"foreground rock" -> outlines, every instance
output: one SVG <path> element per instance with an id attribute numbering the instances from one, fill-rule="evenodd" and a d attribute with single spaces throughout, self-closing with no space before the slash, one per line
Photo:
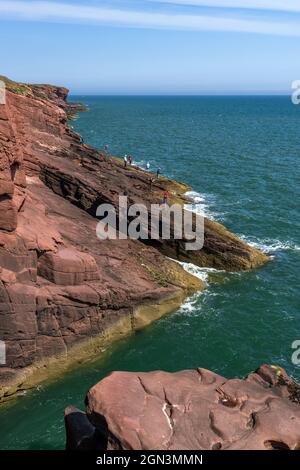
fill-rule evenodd
<path id="1" fill-rule="evenodd" d="M 293 382 L 281 368 L 264 365 L 245 379 L 236 379 L 228 380 L 210 371 L 202 369 L 170 373 L 163 372 L 139 373 L 115 372 L 90 389 L 86 398 L 86 414 L 72 407 L 66 409 L 65 418 L 68 449 L 127 450 L 271 450 L 300 450 L 300 386 Z"/>
<path id="2" fill-rule="evenodd" d="M 136 330 L 178 307 L 184 297 L 205 287 L 202 282 L 184 271 L 181 266 L 165 256 L 203 266 L 239 271 L 259 266 L 267 261 L 267 257 L 246 244 L 219 224 L 206 220 L 204 249 L 196 252 L 185 252 L 183 240 L 150 240 L 148 244 L 129 240 L 99 242 L 96 236 L 96 209 L 101 202 L 117 204 L 119 195 L 128 194 L 130 203 L 142 202 L 148 205 L 153 202 L 161 202 L 163 191 L 168 187 L 172 200 L 184 204 L 185 185 L 164 179 L 154 182 L 151 192 L 149 188 L 149 173 L 133 168 L 124 168 L 119 160 L 108 157 L 82 142 L 82 138 L 71 129 L 68 120 L 77 108 L 67 103 L 68 89 L 46 85 L 23 85 L 4 79 L 7 87 L 5 104 L 0 106 L 0 339 L 6 343 L 6 364 L 0 366 L 0 397 L 5 399 L 17 391 L 38 383 L 49 375 L 52 358 L 61 359 L 61 365 L 79 360 L 83 354 L 96 354 L 100 344 L 90 344 L 89 339 L 93 338 L 105 341 Z M 69 356 L 70 349 L 80 345 L 82 349 Z M 55 364 L 53 374 L 63 370 Z"/>

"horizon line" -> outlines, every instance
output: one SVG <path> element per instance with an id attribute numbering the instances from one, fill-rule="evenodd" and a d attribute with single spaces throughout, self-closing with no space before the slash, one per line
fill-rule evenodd
<path id="1" fill-rule="evenodd" d="M 74 93 L 70 92 L 68 96 L 86 96 L 109 97 L 206 97 L 215 97 L 238 96 L 236 97 L 242 96 L 246 97 L 247 96 L 278 96 L 287 97 L 291 96 L 291 93 L 278 91 L 280 92 L 272 92 L 268 93 L 264 92 L 241 92 L 237 93 L 233 92 L 213 93 L 214 92 L 204 93 L 83 93 Z"/>

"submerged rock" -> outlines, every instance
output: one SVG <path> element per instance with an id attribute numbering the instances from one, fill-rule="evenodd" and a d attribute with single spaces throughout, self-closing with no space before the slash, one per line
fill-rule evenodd
<path id="1" fill-rule="evenodd" d="M 300 413 L 299 398 L 300 386 L 291 380 L 284 370 L 278 367 L 264 365 L 244 379 L 226 379 L 205 369 L 190 370 L 172 373 L 158 371 L 146 373 L 115 372 L 90 389 L 86 398 L 86 414 L 73 409 L 66 409 L 67 449 L 80 449 L 84 448 L 118 450 L 298 450 L 300 446 Z"/>

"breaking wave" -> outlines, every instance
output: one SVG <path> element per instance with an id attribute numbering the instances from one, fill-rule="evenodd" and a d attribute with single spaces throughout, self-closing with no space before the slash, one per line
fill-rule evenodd
<path id="1" fill-rule="evenodd" d="M 267 238 L 263 239 L 255 238 L 257 237 L 247 236 L 240 234 L 239 237 L 246 242 L 251 246 L 260 250 L 267 254 L 283 251 L 291 251 L 300 252 L 300 246 L 292 241 L 288 240 L 287 241 L 283 241 L 276 239 Z"/>
<path id="2" fill-rule="evenodd" d="M 198 266 L 191 263 L 177 261 L 175 260 L 177 262 L 182 266 L 184 270 L 203 281 L 207 286 L 208 284 L 209 273 L 219 273 L 224 271 L 213 269 L 215 268 L 210 268 L 198 267 Z"/>
<path id="3" fill-rule="evenodd" d="M 213 211 L 211 207 L 215 205 L 215 196 L 211 195 L 212 194 L 199 193 L 195 191 L 188 191 L 183 195 L 191 200 L 191 203 L 185 205 L 185 209 L 196 213 L 208 218 L 212 220 L 222 220 L 222 216 L 225 214 Z"/>

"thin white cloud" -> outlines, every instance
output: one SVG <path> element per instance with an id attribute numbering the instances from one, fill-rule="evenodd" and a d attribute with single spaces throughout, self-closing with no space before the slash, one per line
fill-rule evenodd
<path id="1" fill-rule="evenodd" d="M 181 5 L 188 6 L 193 6 L 227 8 L 245 9 L 268 10 L 277 11 L 296 12 L 300 12 L 300 0 L 148 0 L 157 3 L 165 3 Z"/>
<path id="2" fill-rule="evenodd" d="M 105 8 L 94 6 L 85 6 L 76 4 L 58 3 L 39 1 L 0 1 L 0 9 L 1 19 L 18 19 L 22 20 L 56 22 L 87 23 L 144 28 L 154 28 L 201 31 L 239 32 L 263 34 L 287 36 L 300 36 L 300 22 L 269 21 L 252 18 L 252 19 L 238 16 L 228 17 L 178 13 L 167 11 L 164 13 L 160 11 L 155 12 L 131 10 L 111 8 Z"/>

